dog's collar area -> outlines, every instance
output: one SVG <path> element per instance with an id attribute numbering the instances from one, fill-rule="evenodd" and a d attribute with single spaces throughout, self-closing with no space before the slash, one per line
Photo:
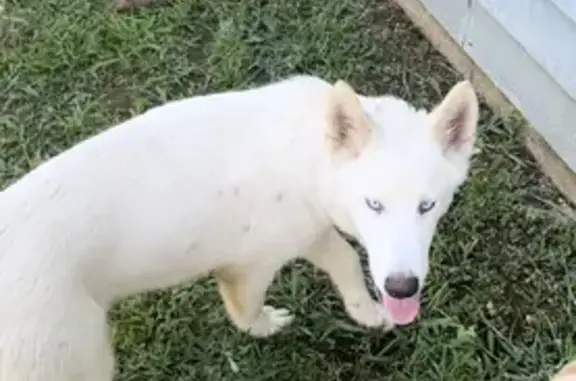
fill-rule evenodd
<path id="1" fill-rule="evenodd" d="M 370 273 L 368 266 L 368 261 L 365 248 L 360 242 L 357 238 L 352 235 L 347 233 L 341 228 L 334 224 L 333 227 L 347 242 L 349 242 L 359 255 L 365 280 L 368 284 L 367 287 L 372 298 L 379 303 L 383 303 L 383 296 L 380 290 L 376 285 Z"/>
<path id="2" fill-rule="evenodd" d="M 333 227 L 342 237 L 353 244 L 354 247 L 361 247 L 364 249 L 358 239 L 352 235 L 347 233 L 342 229 L 338 226 L 334 224 Z"/>

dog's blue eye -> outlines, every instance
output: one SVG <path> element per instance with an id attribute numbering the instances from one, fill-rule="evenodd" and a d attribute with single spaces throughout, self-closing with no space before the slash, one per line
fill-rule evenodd
<path id="1" fill-rule="evenodd" d="M 418 207 L 418 212 L 422 215 L 428 212 L 433 209 L 436 203 L 435 201 L 425 200 L 420 203 Z"/>
<path id="2" fill-rule="evenodd" d="M 380 201 L 369 199 L 368 198 L 365 200 L 368 207 L 374 211 L 378 213 L 381 213 L 384 209 L 384 207 Z"/>

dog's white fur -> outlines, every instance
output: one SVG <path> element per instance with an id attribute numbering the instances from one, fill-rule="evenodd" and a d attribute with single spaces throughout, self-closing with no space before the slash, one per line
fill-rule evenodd
<path id="1" fill-rule="evenodd" d="M 333 85 L 315 77 L 299 76 L 273 84 L 243 91 L 234 91 L 169 102 L 84 141 L 41 165 L 0 193 L 0 381 L 110 381 L 113 376 L 113 355 L 107 337 L 106 311 L 115 300 L 143 291 L 167 287 L 213 273 L 232 322 L 257 337 L 273 334 L 293 319 L 287 310 L 262 305 L 266 290 L 279 268 L 294 258 L 303 257 L 328 273 L 337 287 L 352 318 L 366 326 L 392 325 L 385 309 L 368 295 L 357 254 L 333 227 L 337 226 L 358 238 L 367 247 L 372 275 L 381 291 L 384 278 L 392 272 L 411 271 L 423 282 L 427 274 L 428 250 L 438 218 L 445 212 L 458 186 L 465 180 L 475 137 L 478 102 L 469 83 L 460 82 L 430 114 L 393 97 L 360 97 L 342 80 Z M 424 216 L 416 213 L 420 201 L 435 200 L 438 205 Z M 379 214 L 368 208 L 366 198 L 383 203 L 385 210 Z"/>
<path id="2" fill-rule="evenodd" d="M 576 360 L 572 360 L 564 365 L 558 372 L 551 377 L 551 381 L 576 381 Z"/>

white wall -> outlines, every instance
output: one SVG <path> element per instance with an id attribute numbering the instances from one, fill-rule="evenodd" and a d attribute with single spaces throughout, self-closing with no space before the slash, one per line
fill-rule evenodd
<path id="1" fill-rule="evenodd" d="M 419 0 L 446 29 L 500 89 L 515 105 L 572 169 L 576 173 L 576 0 Z"/>

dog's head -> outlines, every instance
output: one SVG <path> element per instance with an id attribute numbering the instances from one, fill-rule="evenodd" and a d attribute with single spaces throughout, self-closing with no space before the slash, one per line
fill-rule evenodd
<path id="1" fill-rule="evenodd" d="M 441 102 L 430 112 L 415 109 L 402 100 L 394 97 L 367 97 L 359 95 L 345 82 L 339 81 L 332 87 L 327 110 L 327 128 L 325 135 L 329 156 L 330 174 L 325 190 L 330 204 L 328 208 L 336 225 L 359 240 L 367 250 L 371 274 L 394 323 L 400 325 L 409 324 L 418 316 L 420 292 L 427 275 L 429 250 L 438 220 L 447 210 L 457 189 L 466 179 L 475 140 L 478 115 L 478 102 L 472 86 L 466 81 L 456 84 Z"/>

